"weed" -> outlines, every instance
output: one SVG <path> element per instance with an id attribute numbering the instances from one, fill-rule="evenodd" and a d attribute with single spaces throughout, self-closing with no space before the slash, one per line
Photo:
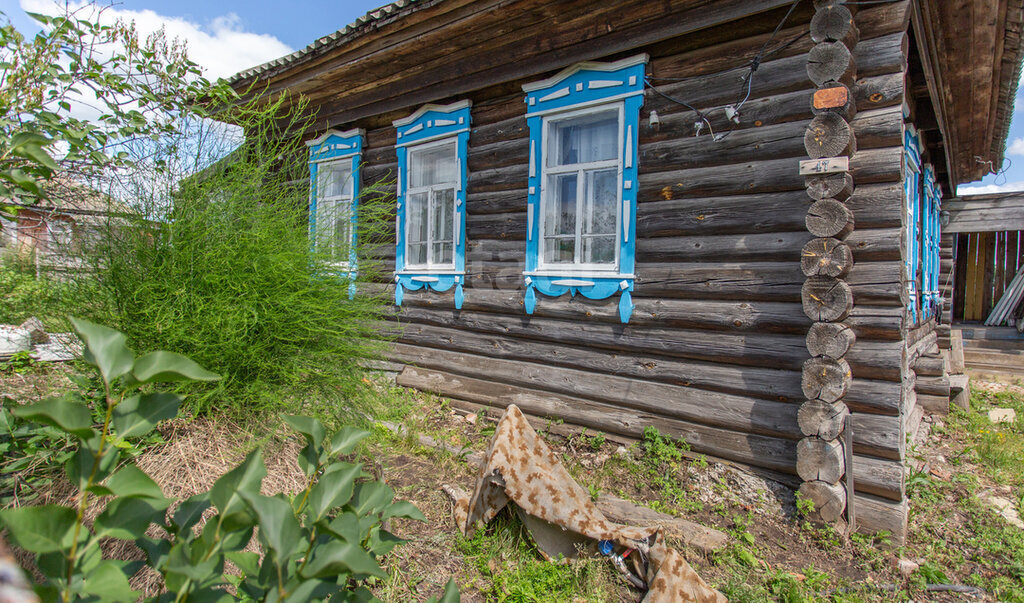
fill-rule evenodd
<path id="1" fill-rule="evenodd" d="M 618 600 L 616 583 L 607 562 L 602 559 L 582 557 L 568 564 L 548 562 L 540 558 L 530 539 L 527 531 L 518 518 L 508 511 L 503 511 L 484 529 L 477 530 L 470 538 L 458 537 L 457 549 L 483 578 L 486 583 L 481 589 L 489 600 L 514 603 L 573 601 L 601 601 Z"/>
<path id="2" fill-rule="evenodd" d="M 0 372 L 5 371 L 9 371 L 21 375 L 29 373 L 36 367 L 37 363 L 28 351 L 15 352 L 3 365 L 0 365 Z"/>

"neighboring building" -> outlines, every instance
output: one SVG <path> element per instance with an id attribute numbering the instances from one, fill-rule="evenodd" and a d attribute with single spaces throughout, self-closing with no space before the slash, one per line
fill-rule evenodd
<path id="1" fill-rule="evenodd" d="M 356 235 L 344 218 L 364 185 L 397 176 L 394 294 L 403 328 L 392 357 L 408 365 L 398 382 L 447 396 L 467 408 L 502 408 L 514 402 L 527 412 L 636 439 L 648 425 L 686 440 L 695 452 L 738 463 L 803 489 L 826 519 L 839 520 L 853 508 L 859 528 L 904 537 L 908 517 L 903 465 L 925 409 L 916 401 L 917 366 L 935 367 L 940 258 L 940 199 L 1001 162 L 1020 66 L 1021 0 L 957 2 L 934 0 L 856 3 L 817 1 L 668 1 L 399 0 L 304 49 L 233 77 L 235 89 L 304 94 L 317 118 L 309 133 L 313 233 L 330 233 L 342 247 Z"/>
<path id="2" fill-rule="evenodd" d="M 34 260 L 37 270 L 64 272 L 86 268 L 83 264 L 84 253 L 89 245 L 97 241 L 104 229 L 109 227 L 112 218 L 125 215 L 127 210 L 109 197 L 66 177 L 59 176 L 43 185 L 47 197 L 33 204 L 14 202 L 7 203 L 17 211 L 14 218 L 4 217 L 0 222 L 0 250 Z"/>

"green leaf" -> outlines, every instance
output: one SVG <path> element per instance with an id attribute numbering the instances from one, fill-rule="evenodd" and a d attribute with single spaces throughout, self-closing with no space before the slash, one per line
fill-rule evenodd
<path id="1" fill-rule="evenodd" d="M 279 495 L 272 497 L 263 496 L 257 493 L 241 492 L 242 496 L 255 512 L 259 520 L 259 535 L 261 540 L 276 553 L 278 565 L 284 565 L 302 543 L 302 530 L 288 501 Z"/>
<path id="2" fill-rule="evenodd" d="M 84 577 L 82 590 L 88 594 L 97 596 L 103 601 L 136 601 L 142 593 L 132 590 L 128 578 L 122 570 L 119 564 L 115 561 L 107 560 L 100 563 Z"/>
<path id="3" fill-rule="evenodd" d="M 96 456 L 92 447 L 81 446 L 68 460 L 64 466 L 68 479 L 80 489 L 85 489 L 91 476 L 94 484 L 103 481 L 115 469 L 120 456 L 118 449 L 111 447 L 106 448 L 99 463 L 95 462 Z"/>
<path id="4" fill-rule="evenodd" d="M 106 536 L 124 540 L 133 540 L 143 537 L 146 531 L 152 523 L 160 523 L 163 518 L 164 511 L 169 504 L 170 500 L 158 500 L 146 498 L 116 498 L 109 503 L 102 513 L 98 515 L 94 523 L 94 529 L 98 537 Z"/>
<path id="5" fill-rule="evenodd" d="M 357 485 L 355 491 L 352 501 L 349 504 L 355 511 L 360 516 L 381 511 L 391 503 L 394 498 L 394 491 L 388 486 L 382 482 L 377 482 L 363 482 Z"/>
<path id="6" fill-rule="evenodd" d="M 217 480 L 209 493 L 211 501 L 223 516 L 248 508 L 245 502 L 239 495 L 240 491 L 258 495 L 263 478 L 266 476 L 266 470 L 263 460 L 261 451 L 257 449 L 248 454 L 245 460 L 237 467 L 233 469 Z"/>
<path id="7" fill-rule="evenodd" d="M 160 486 L 144 472 L 134 465 L 127 465 L 109 478 L 105 485 L 112 491 L 114 495 L 122 498 L 141 497 L 161 500 L 164 498 Z"/>
<path id="8" fill-rule="evenodd" d="M 286 423 L 305 437 L 308 443 L 319 445 L 322 444 L 326 434 L 325 429 L 321 422 L 314 418 L 304 416 L 282 415 L 282 418 Z"/>
<path id="9" fill-rule="evenodd" d="M 373 554 L 379 556 L 384 555 L 391 551 L 394 547 L 406 541 L 406 540 L 392 534 L 385 530 L 379 530 L 374 534 L 372 534 L 368 548 Z"/>
<path id="10" fill-rule="evenodd" d="M 324 581 L 313 579 L 299 581 L 294 588 L 289 589 L 289 594 L 284 600 L 285 603 L 304 603 L 315 600 L 325 600 L 327 596 L 342 590 L 342 587 L 333 582 Z"/>
<path id="11" fill-rule="evenodd" d="M 137 395 L 127 398 L 118 404 L 113 411 L 113 423 L 118 435 L 123 438 L 139 437 L 148 433 L 161 421 L 174 418 L 177 414 L 182 399 L 174 394 L 162 392 Z"/>
<path id="12" fill-rule="evenodd" d="M 332 455 L 342 455 L 351 453 L 361 440 L 370 435 L 368 431 L 350 426 L 346 426 L 331 436 L 331 445 L 330 450 Z"/>
<path id="13" fill-rule="evenodd" d="M 139 357 L 135 362 L 133 372 L 134 376 L 142 383 L 188 381 L 211 381 L 220 380 L 220 376 L 203 368 L 199 364 L 180 354 L 166 351 L 154 351 Z"/>
<path id="14" fill-rule="evenodd" d="M 14 407 L 11 413 L 20 418 L 52 426 L 83 439 L 87 439 L 97 434 L 92 428 L 92 419 L 88 408 L 64 398 L 50 398 L 34 404 Z"/>
<path id="15" fill-rule="evenodd" d="M 0 511 L 0 524 L 6 526 L 15 543 L 22 548 L 37 554 L 62 551 L 70 548 L 74 536 L 73 532 L 76 521 L 76 514 L 73 509 L 57 505 L 43 505 L 45 506 L 25 507 Z"/>
<path id="16" fill-rule="evenodd" d="M 346 572 L 357 574 L 365 574 L 384 578 L 386 575 L 374 559 L 363 549 L 357 544 L 339 541 L 332 541 L 316 548 L 311 560 L 301 573 L 304 577 L 319 578 L 328 578 Z"/>
<path id="17" fill-rule="evenodd" d="M 127 346 L 125 337 L 122 333 L 104 326 L 98 325 L 82 319 L 78 319 L 71 317 L 71 321 L 75 329 L 85 342 L 86 349 L 83 355 L 86 360 L 96 365 L 105 380 L 108 384 L 132 370 L 134 362 L 134 354 Z"/>
<path id="18" fill-rule="evenodd" d="M 350 512 L 346 512 L 332 519 L 324 528 L 333 535 L 346 541 L 358 544 L 362 541 L 359 517 L 354 513 Z"/>
<path id="19" fill-rule="evenodd" d="M 190 529 L 199 522 L 205 512 L 211 505 L 208 492 L 202 492 L 191 497 L 181 502 L 172 517 L 171 522 L 181 531 Z"/>
<path id="20" fill-rule="evenodd" d="M 438 603 L 461 603 L 461 598 L 459 590 L 454 578 L 450 578 L 446 586 L 442 596 Z"/>
<path id="21" fill-rule="evenodd" d="M 355 479 L 360 475 L 362 465 L 342 462 L 338 462 L 329 467 L 311 490 L 308 499 L 308 508 L 313 518 L 313 522 L 318 521 L 327 515 L 329 511 L 348 502 L 353 495 Z"/>
<path id="22" fill-rule="evenodd" d="M 381 520 L 385 521 L 390 518 L 407 518 L 425 522 L 426 518 L 422 512 L 414 505 L 410 502 L 406 501 L 397 501 L 388 507 L 381 516 Z"/>
<path id="23" fill-rule="evenodd" d="M 257 553 L 248 551 L 241 551 L 226 553 L 225 557 L 242 571 L 247 576 L 256 576 L 259 572 L 259 567 L 260 557 Z"/>
<path id="24" fill-rule="evenodd" d="M 149 566 L 153 568 L 161 568 L 164 564 L 170 551 L 172 545 L 171 541 L 164 538 L 152 538 L 144 535 L 143 537 L 137 538 L 135 542 L 146 554 Z"/>

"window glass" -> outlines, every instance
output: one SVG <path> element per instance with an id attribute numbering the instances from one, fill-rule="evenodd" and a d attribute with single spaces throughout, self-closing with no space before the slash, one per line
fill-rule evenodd
<path id="1" fill-rule="evenodd" d="M 412 150 L 411 159 L 409 184 L 410 188 L 416 188 L 438 184 L 455 182 L 457 177 L 456 171 L 456 153 L 455 142 L 420 150 Z"/>
<path id="2" fill-rule="evenodd" d="M 317 190 L 319 198 L 345 196 L 351 198 L 353 187 L 350 162 L 347 160 L 343 162 L 322 163 L 318 167 L 318 183 Z"/>
<path id="3" fill-rule="evenodd" d="M 545 162 L 546 186 L 542 194 L 542 227 L 543 237 L 542 264 L 598 265 L 610 268 L 616 264 L 617 254 L 619 207 L 619 111 L 615 108 L 562 119 L 552 118 L 547 124 L 549 153 Z"/>
<path id="4" fill-rule="evenodd" d="M 428 221 L 427 193 L 423 192 L 409 195 L 408 200 L 408 226 L 407 231 L 408 255 L 407 260 L 409 264 L 420 265 L 427 263 L 427 249 L 428 239 L 427 235 Z"/>
<path id="5" fill-rule="evenodd" d="M 552 125 L 549 138 L 548 166 L 557 166 L 617 159 L 618 124 L 618 111 L 604 111 L 602 112 L 557 121 Z"/>
<path id="6" fill-rule="evenodd" d="M 334 261 L 341 263 L 348 263 L 352 244 L 351 211 L 354 181 L 349 159 L 322 163 L 317 166 L 316 209 L 316 243 L 319 249 L 329 254 Z"/>

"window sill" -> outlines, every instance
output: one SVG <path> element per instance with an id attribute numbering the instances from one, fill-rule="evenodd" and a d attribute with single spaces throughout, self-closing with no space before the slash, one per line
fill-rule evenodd
<path id="1" fill-rule="evenodd" d="M 633 307 L 631 296 L 634 286 L 635 275 L 611 272 L 583 271 L 566 271 L 554 273 L 535 271 L 523 272 L 526 289 L 524 304 L 527 314 L 533 314 L 537 303 L 537 293 L 550 297 L 558 297 L 567 293 L 574 297 L 579 294 L 586 298 L 595 300 L 606 299 L 618 294 L 620 295 L 619 311 L 621 322 L 628 323 Z"/>

